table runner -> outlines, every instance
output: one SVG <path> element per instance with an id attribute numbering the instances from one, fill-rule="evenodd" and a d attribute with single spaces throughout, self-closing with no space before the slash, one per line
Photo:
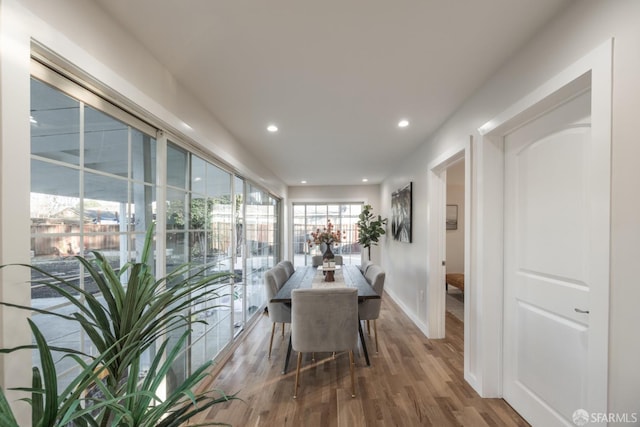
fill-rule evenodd
<path id="1" fill-rule="evenodd" d="M 322 270 L 318 270 L 316 274 L 313 277 L 312 283 L 311 285 L 312 289 L 323 289 L 338 288 L 342 288 L 346 287 L 346 285 L 342 271 L 342 269 L 336 269 L 334 272 L 334 277 L 335 281 L 329 282 L 324 281 L 324 275 Z"/>

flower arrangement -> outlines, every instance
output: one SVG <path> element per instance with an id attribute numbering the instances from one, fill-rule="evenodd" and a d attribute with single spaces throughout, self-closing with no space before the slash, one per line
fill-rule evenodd
<path id="1" fill-rule="evenodd" d="M 329 219 L 327 222 L 327 226 L 321 230 L 317 227 L 316 231 L 311 233 L 311 237 L 308 241 L 309 247 L 313 247 L 314 244 L 319 245 L 323 243 L 329 245 L 336 244 L 341 242 L 341 238 L 342 234 L 340 230 L 334 231 L 334 226 Z"/>

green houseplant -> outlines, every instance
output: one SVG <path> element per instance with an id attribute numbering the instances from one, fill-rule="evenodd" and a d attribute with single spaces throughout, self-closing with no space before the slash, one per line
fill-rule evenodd
<path id="1" fill-rule="evenodd" d="M 17 264 L 37 271 L 44 278 L 31 282 L 46 287 L 75 306 L 76 311 L 68 315 L 1 302 L 0 304 L 59 317 L 79 324 L 96 350 L 96 354 L 88 355 L 72 349 L 49 346 L 35 324 L 29 320 L 36 344 L 10 349 L 0 349 L 1 353 L 37 348 L 40 354 L 42 369 L 34 368 L 32 387 L 19 389 L 30 393 L 33 426 L 150 426 L 177 427 L 198 413 L 219 402 L 236 398 L 220 392 L 197 392 L 193 391 L 205 377 L 211 361 L 196 369 L 184 382 L 162 399 L 157 395 L 162 381 L 177 358 L 189 333 L 189 323 L 200 313 L 211 309 L 210 302 L 220 297 L 218 290 L 230 280 L 231 273 L 210 273 L 208 267 L 183 264 L 163 278 L 156 279 L 151 271 L 153 226 L 147 230 L 144 247 L 139 261 L 127 263 L 117 272 L 100 252 L 91 252 L 95 259 L 76 256 L 99 290 L 99 294 L 93 294 L 75 284 L 29 264 Z M 67 388 L 59 393 L 51 351 L 61 352 L 66 357 L 73 358 L 78 365 L 78 373 Z M 0 388 L 0 425 L 18 426 Z M 140 366 L 142 354 L 158 344 L 147 375 L 141 375 Z M 168 336 L 187 329 L 171 344 Z M 91 386 L 97 392 L 88 397 L 86 392 Z"/>
<path id="2" fill-rule="evenodd" d="M 371 245 L 377 245 L 381 236 L 385 234 L 385 230 L 384 226 L 387 222 L 387 218 L 383 218 L 378 214 L 377 219 L 372 212 L 372 206 L 368 204 L 364 206 L 362 211 L 359 216 L 359 220 L 357 223 L 359 233 L 358 237 L 358 241 L 362 246 L 368 250 L 368 260 L 371 260 Z"/>

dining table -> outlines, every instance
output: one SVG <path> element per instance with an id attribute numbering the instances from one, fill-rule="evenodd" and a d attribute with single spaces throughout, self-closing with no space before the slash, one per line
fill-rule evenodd
<path id="1" fill-rule="evenodd" d="M 272 303 L 277 302 L 287 304 L 291 304 L 291 294 L 294 289 L 321 289 L 341 287 L 357 288 L 358 292 L 358 301 L 361 302 L 370 299 L 379 299 L 382 297 L 377 294 L 373 288 L 368 282 L 357 266 L 353 265 L 341 265 L 331 269 L 333 281 L 325 281 L 326 275 L 323 266 L 315 267 L 308 266 L 304 267 L 298 267 L 271 300 Z M 365 360 L 368 366 L 370 366 L 370 362 L 361 322 L 359 320 L 358 325 L 358 330 Z M 288 366 L 292 349 L 291 335 L 290 337 L 287 352 L 282 373 L 286 373 Z"/>

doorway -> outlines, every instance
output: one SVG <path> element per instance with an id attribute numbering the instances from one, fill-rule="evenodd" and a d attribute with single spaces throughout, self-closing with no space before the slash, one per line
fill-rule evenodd
<path id="1" fill-rule="evenodd" d="M 478 225 L 473 231 L 473 264 L 474 284 L 481 296 L 476 309 L 483 314 L 482 334 L 470 340 L 477 345 L 474 378 L 478 381 L 474 387 L 484 397 L 503 397 L 533 425 L 570 425 L 576 414 L 605 412 L 607 407 L 608 363 L 609 242 L 610 224 L 611 71 L 612 43 L 608 41 L 554 77 L 480 128 L 481 139 L 476 149 L 477 155 L 474 210 Z"/>
<path id="2" fill-rule="evenodd" d="M 446 172 L 445 241 L 446 248 L 445 255 L 445 291 L 446 295 L 445 302 L 446 312 L 459 321 L 464 322 L 464 306 L 465 278 L 464 274 L 465 256 L 464 252 L 466 232 L 465 225 L 465 162 L 463 158 L 447 167 Z M 447 318 L 445 315 L 445 324 Z"/>
<path id="3" fill-rule="evenodd" d="M 446 272 L 458 273 L 468 281 L 469 277 L 470 247 L 470 240 L 467 235 L 470 228 L 471 184 L 471 138 L 463 148 L 444 154 L 428 166 L 429 180 L 428 232 L 430 237 L 428 244 L 428 262 L 429 268 L 427 292 L 427 336 L 433 339 L 444 338 L 447 301 Z M 456 235 L 457 242 L 448 244 L 456 253 L 453 269 L 447 269 L 447 234 Z M 467 321 L 464 325 L 465 349 L 465 367 L 467 364 L 467 354 L 469 331 Z M 455 196 L 448 197 L 447 185 L 449 181 L 456 187 Z M 462 307 L 461 317 L 468 318 L 469 307 L 465 297 L 465 303 Z M 450 229 L 447 231 L 447 205 L 449 205 Z"/>

